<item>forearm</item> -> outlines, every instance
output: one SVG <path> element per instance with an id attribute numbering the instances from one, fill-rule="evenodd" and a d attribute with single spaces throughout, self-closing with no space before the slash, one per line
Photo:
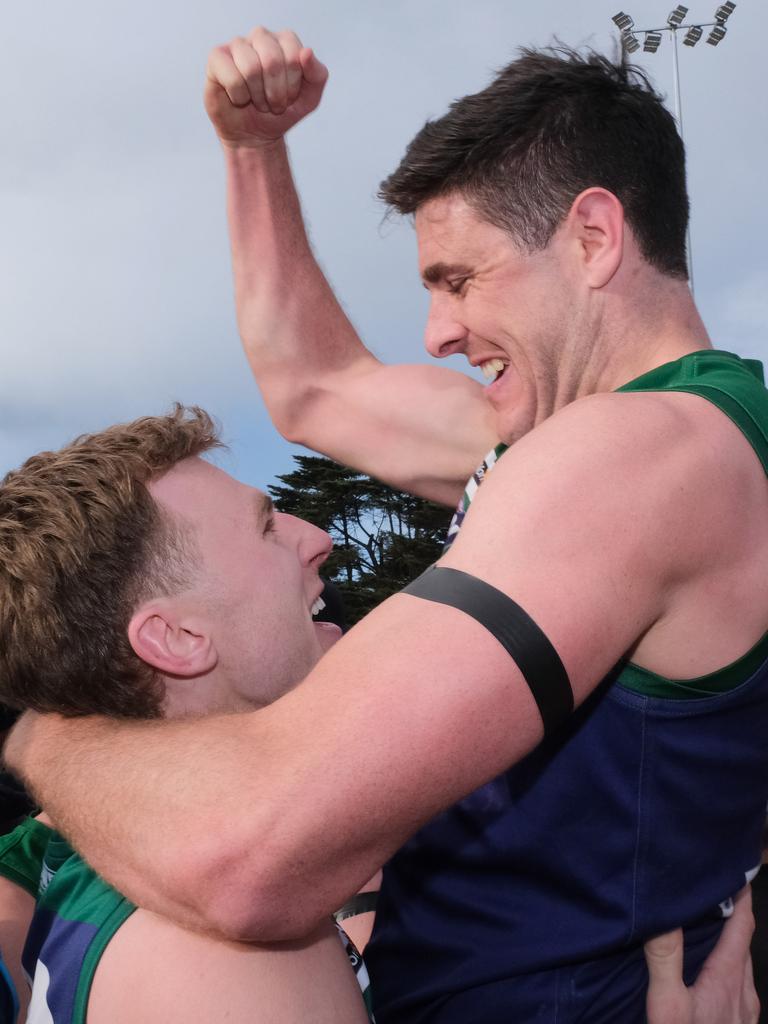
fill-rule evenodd
<path id="1" fill-rule="evenodd" d="M 234 803 L 241 801 L 232 780 L 220 787 L 216 770 L 198 787 L 192 762 L 199 757 L 211 767 L 217 763 L 217 747 L 225 741 L 211 718 L 202 736 L 190 731 L 191 722 L 125 722 L 98 717 L 66 719 L 53 715 L 26 713 L 12 732 L 4 749 L 7 762 L 24 781 L 61 832 L 103 877 L 136 903 L 197 930 L 215 930 L 215 926 L 198 907 L 205 889 L 199 868 L 206 853 L 205 838 L 209 833 L 225 842 L 220 823 L 214 820 L 215 808 L 234 813 Z M 207 827 L 195 831 L 195 837 L 188 845 L 185 840 L 199 811 Z M 233 807 L 225 806 L 230 797 Z"/>
<path id="2" fill-rule="evenodd" d="M 362 344 L 335 297 L 313 255 L 307 236 L 283 140 L 259 147 L 224 147 L 227 171 L 228 209 L 238 322 L 247 357 L 277 428 L 289 436 L 302 431 L 300 419 L 313 389 L 352 369 L 378 366 L 378 362 Z"/>
<path id="3" fill-rule="evenodd" d="M 301 938 L 370 878 L 372 858 L 366 848 L 362 860 L 354 842 L 349 844 L 350 870 L 347 879 L 328 892 L 311 855 L 296 879 L 296 845 L 307 824 L 317 840 L 317 853 L 322 860 L 323 824 L 302 813 L 285 813 L 303 802 L 295 784 L 302 757 L 288 773 L 282 770 L 293 738 L 290 723 L 265 708 L 259 712 L 174 721 L 128 722 L 98 717 L 67 719 L 54 715 L 26 714 L 7 741 L 8 764 L 25 780 L 62 833 L 99 874 L 133 902 L 189 928 L 227 938 L 246 938 L 262 941 Z M 305 889 L 307 869 L 312 882 Z"/>

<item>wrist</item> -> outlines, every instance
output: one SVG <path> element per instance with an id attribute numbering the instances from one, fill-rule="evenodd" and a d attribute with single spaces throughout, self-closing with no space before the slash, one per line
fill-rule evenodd
<path id="1" fill-rule="evenodd" d="M 226 158 L 247 158 L 261 155 L 267 157 L 271 154 L 278 153 L 283 154 L 286 150 L 284 136 L 273 139 L 251 139 L 235 140 L 219 139 Z"/>

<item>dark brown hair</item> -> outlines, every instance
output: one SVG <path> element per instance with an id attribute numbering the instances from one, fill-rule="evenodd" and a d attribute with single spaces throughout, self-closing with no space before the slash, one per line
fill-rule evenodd
<path id="1" fill-rule="evenodd" d="M 658 270 L 673 277 L 686 278 L 686 230 L 688 218 L 684 148 L 672 117 L 642 71 L 621 61 L 615 64 L 600 54 L 558 47 L 541 50 L 522 49 L 520 57 L 503 69 L 485 90 L 456 101 L 442 118 L 427 122 L 410 144 L 400 165 L 381 185 L 379 197 L 400 213 L 411 214 L 427 200 L 456 191 L 487 221 L 508 231 L 529 253 L 546 247 L 579 192 L 597 185 L 616 194 L 645 259 Z"/>
<path id="2" fill-rule="evenodd" d="M 167 416 L 147 417 L 78 438 L 59 451 L 36 454 L 0 482 L 0 700 L 12 706 L 75 715 L 97 712 L 118 717 L 155 717 L 160 714 L 164 694 L 158 675 L 133 652 L 127 637 L 127 626 L 136 603 L 152 596 L 182 590 L 195 571 L 194 543 L 184 526 L 162 513 L 145 486 L 182 460 L 220 445 L 212 419 L 201 408 L 176 405 Z"/>

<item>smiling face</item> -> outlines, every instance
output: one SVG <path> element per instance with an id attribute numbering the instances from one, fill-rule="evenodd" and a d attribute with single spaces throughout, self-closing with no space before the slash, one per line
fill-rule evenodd
<path id="1" fill-rule="evenodd" d="M 150 491 L 161 507 L 191 530 L 198 568 L 188 589 L 174 600 L 173 613 L 188 635 L 203 636 L 211 642 L 213 667 L 207 674 L 205 708 L 197 701 L 187 703 L 197 710 L 239 710 L 268 704 L 297 684 L 341 633 L 335 625 L 312 621 L 311 610 L 323 588 L 317 572 L 333 546 L 329 536 L 305 521 L 274 511 L 269 497 L 198 458 L 184 460 L 150 485 Z M 198 686 L 198 679 L 184 684 Z"/>
<path id="2" fill-rule="evenodd" d="M 499 435 L 507 443 L 517 439 L 553 412 L 560 401 L 560 364 L 573 330 L 573 316 L 565 312 L 574 309 L 572 292 L 560 253 L 563 245 L 556 236 L 544 250 L 531 254 L 521 252 L 508 233 L 482 220 L 458 194 L 450 194 L 426 202 L 415 213 L 420 273 L 432 299 L 424 340 L 429 353 L 438 358 L 462 352 L 473 366 L 479 366 L 491 380 L 485 394 L 495 410 Z"/>

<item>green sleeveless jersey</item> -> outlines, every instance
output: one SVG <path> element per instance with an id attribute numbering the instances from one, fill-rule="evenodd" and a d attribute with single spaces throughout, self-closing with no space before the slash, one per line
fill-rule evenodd
<path id="1" fill-rule="evenodd" d="M 758 360 L 745 359 L 724 350 L 700 350 L 656 368 L 618 388 L 616 392 L 681 392 L 699 395 L 721 409 L 743 433 L 755 451 L 768 475 L 768 442 L 765 431 L 767 403 L 762 364 Z M 702 697 L 731 690 L 748 678 L 768 657 L 768 633 L 752 649 L 734 663 L 706 676 L 687 680 L 671 680 L 629 663 L 624 666 L 619 678 L 620 684 L 631 691 L 651 697 L 682 699 Z M 448 530 L 445 549 L 449 548 L 458 533 L 477 489 L 509 446 L 501 443 L 490 451 L 468 482 Z"/>
<path id="2" fill-rule="evenodd" d="M 22 958 L 25 971 L 33 981 L 32 997 L 26 1024 L 85 1024 L 88 1000 L 95 973 L 104 950 L 121 926 L 137 908 L 95 873 L 59 834 L 38 822 L 28 819 L 7 837 L 0 837 L 0 873 L 36 895 L 37 903 Z M 359 984 L 365 1004 L 370 1013 L 370 986 L 365 962 L 339 926 L 339 934 Z"/>
<path id="3" fill-rule="evenodd" d="M 723 350 L 701 350 L 656 368 L 618 388 L 617 392 L 680 392 L 698 395 L 720 408 L 743 433 L 768 473 L 768 441 L 765 433 L 766 411 L 766 395 L 762 365 L 758 360 L 745 359 Z M 728 666 L 702 677 L 686 680 L 671 680 L 631 664 L 625 666 L 618 680 L 629 690 L 651 697 L 685 699 L 708 696 L 732 690 L 751 676 L 768 658 L 768 633 L 742 657 Z"/>

